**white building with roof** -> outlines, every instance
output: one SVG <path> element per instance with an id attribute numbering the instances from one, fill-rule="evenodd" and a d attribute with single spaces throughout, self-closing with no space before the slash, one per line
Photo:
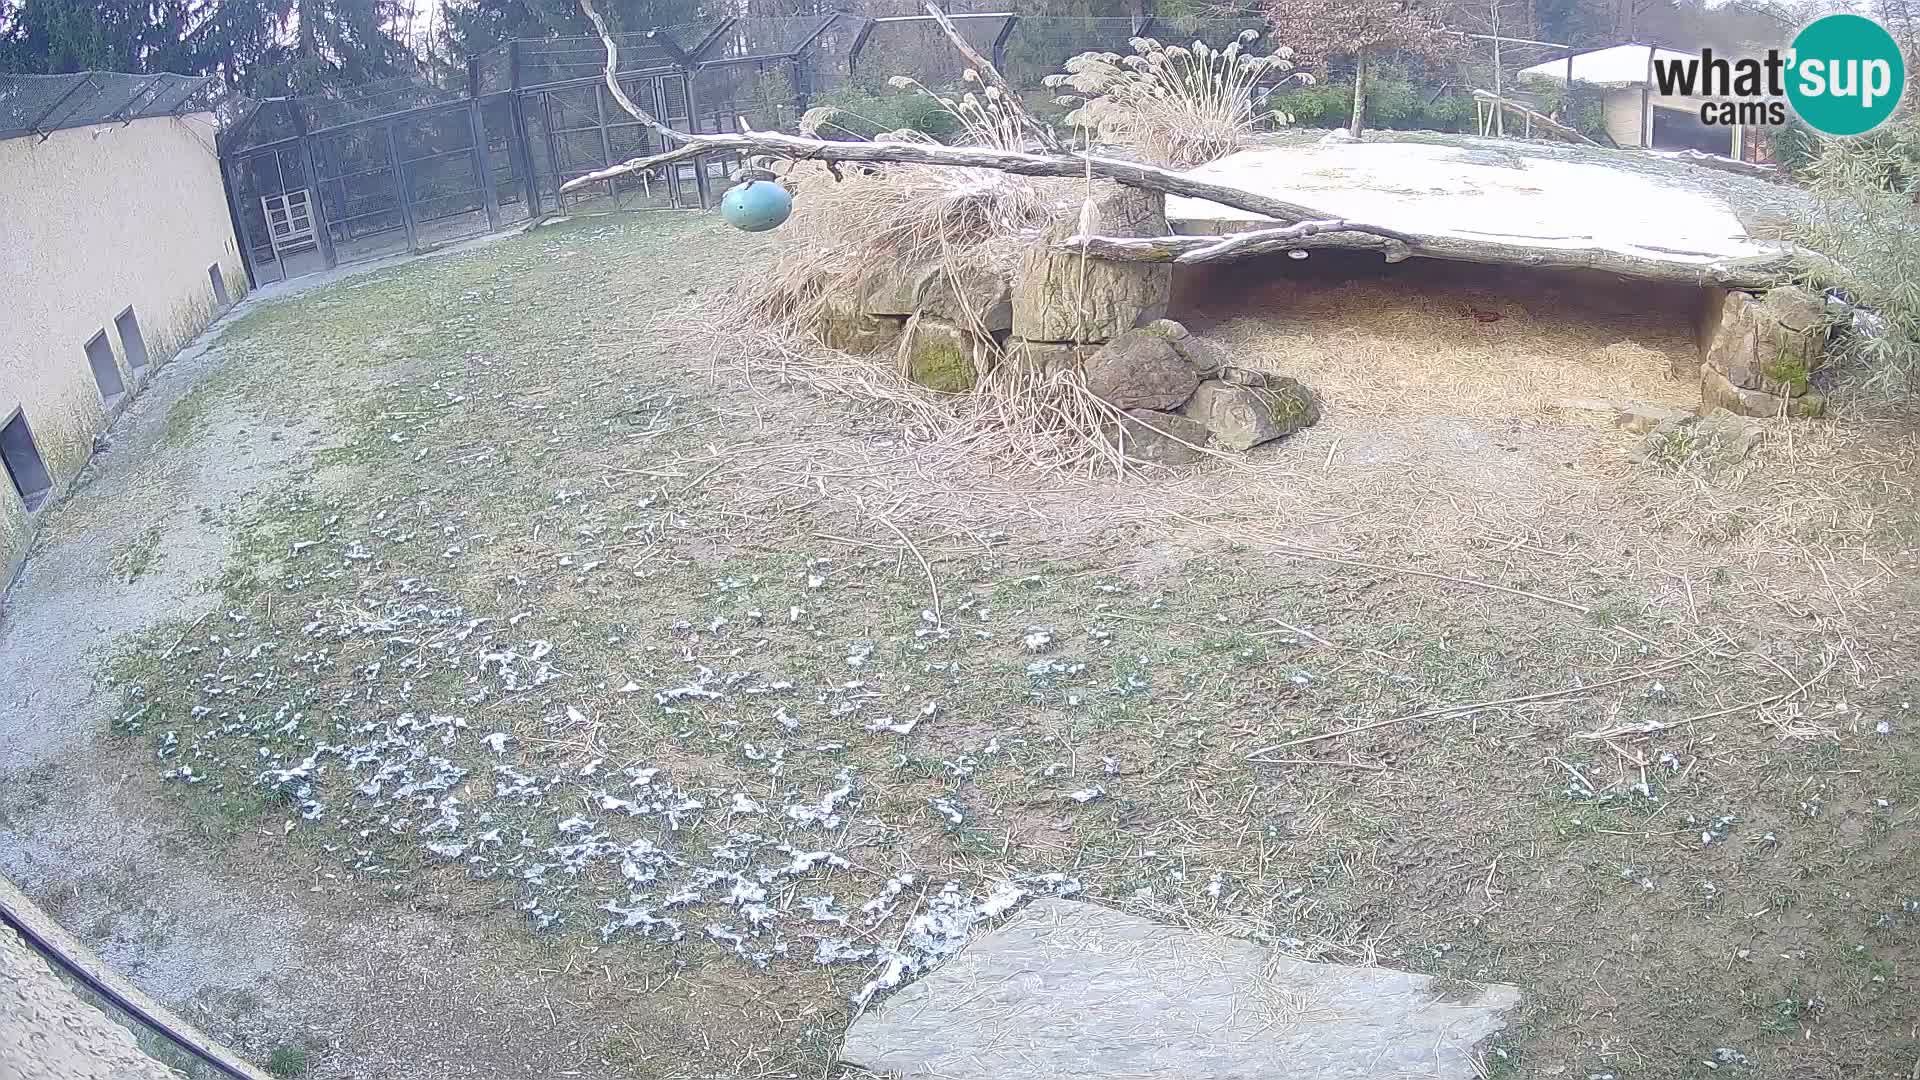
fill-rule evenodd
<path id="1" fill-rule="evenodd" d="M 1699 60 L 1699 55 L 1649 44 L 1629 43 L 1577 53 L 1522 69 L 1521 80 L 1543 80 L 1590 85 L 1601 89 L 1604 126 L 1608 135 L 1618 146 L 1674 150 L 1694 149 L 1740 159 L 1746 139 L 1739 125 L 1718 126 L 1701 123 L 1700 107 L 1717 98 L 1661 94 L 1654 78 L 1654 60 Z"/>

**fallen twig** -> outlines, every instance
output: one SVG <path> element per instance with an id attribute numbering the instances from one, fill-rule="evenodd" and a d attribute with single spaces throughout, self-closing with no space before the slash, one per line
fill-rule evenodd
<path id="1" fill-rule="evenodd" d="M 1262 755 L 1299 745 L 1317 742 L 1416 720 L 1446 716 L 1508 705 L 1531 703 L 1582 695 L 1612 686 L 1653 676 L 1687 662 L 1702 649 L 1697 650 L 1631 674 L 1592 684 L 1508 698 L 1439 707 L 1311 736 L 1305 736 L 1256 750 L 1249 754 L 1246 760 L 1255 761 Z"/>
<path id="2" fill-rule="evenodd" d="M 1283 765 L 1321 766 L 1340 768 L 1348 768 L 1369 771 L 1385 772 L 1391 770 L 1386 766 L 1381 764 L 1343 760 L 1290 758 L 1249 758 L 1248 760 L 1256 764 Z"/>
<path id="3" fill-rule="evenodd" d="M 876 514 L 876 518 L 896 535 L 921 565 L 929 586 L 932 610 L 936 626 L 943 625 L 941 603 L 934 574 L 930 565 L 918 548 L 906 533 L 884 516 Z"/>
<path id="4" fill-rule="evenodd" d="M 190 633 L 205 620 L 211 612 L 207 612 L 195 619 L 174 641 L 161 655 L 159 659 L 163 660 L 170 659 L 174 652 Z"/>
<path id="5" fill-rule="evenodd" d="M 1795 678 L 1796 688 L 1767 698 L 1671 721 L 1647 721 L 1637 725 L 1627 725 L 1605 730 L 1580 734 L 1576 737 L 1584 740 L 1601 741 L 1633 735 L 1654 733 L 1747 710 L 1763 708 L 1807 693 L 1830 672 L 1837 658 L 1830 654 L 1820 672 L 1802 684 Z"/>

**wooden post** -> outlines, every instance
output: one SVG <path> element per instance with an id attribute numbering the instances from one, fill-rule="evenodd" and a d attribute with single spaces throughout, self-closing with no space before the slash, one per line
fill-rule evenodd
<path id="1" fill-rule="evenodd" d="M 297 135 L 302 157 L 303 170 L 310 192 L 310 210 L 314 218 L 317 244 L 327 268 L 332 269 L 338 264 L 327 218 L 324 198 L 319 184 L 315 160 L 303 113 L 298 106 L 290 105 L 289 110 Z"/>
<path id="2" fill-rule="evenodd" d="M 1491 0 L 1494 74 L 1494 93 L 1498 96 L 1504 98 L 1501 43 L 1501 27 L 1499 19 L 1500 0 Z M 1494 126 L 1496 135 L 1504 136 L 1504 111 L 1496 107 L 1494 111 Z"/>
<path id="3" fill-rule="evenodd" d="M 387 144 L 394 181 L 395 192 L 398 198 L 409 251 L 416 254 L 419 250 L 418 231 L 403 163 L 399 156 L 394 125 L 390 123 L 385 127 Z"/>
<path id="4" fill-rule="evenodd" d="M 1363 115 L 1366 86 L 1366 49 L 1362 48 L 1355 51 L 1355 80 L 1352 115 L 1348 132 L 1357 140 L 1364 130 L 1364 119 Z"/>
<path id="5" fill-rule="evenodd" d="M 595 83 L 595 90 L 598 130 L 603 151 L 603 165 L 609 167 L 613 164 L 609 134 L 607 128 L 606 90 L 601 84 Z M 616 196 L 614 180 L 610 178 L 607 182 L 607 191 L 610 198 Z"/>
<path id="6" fill-rule="evenodd" d="M 483 206 L 487 217 L 489 231 L 496 231 L 500 228 L 501 216 L 491 165 L 480 102 L 478 98 L 469 98 L 467 108 L 473 164 L 483 200 Z"/>

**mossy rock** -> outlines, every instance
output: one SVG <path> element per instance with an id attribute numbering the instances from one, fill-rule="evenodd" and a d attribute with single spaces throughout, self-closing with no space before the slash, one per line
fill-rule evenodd
<path id="1" fill-rule="evenodd" d="M 854 305 L 837 303 L 826 306 L 816 327 L 816 336 L 828 347 L 851 353 L 874 353 L 893 346 L 899 339 L 904 319 L 864 314 Z"/>
<path id="2" fill-rule="evenodd" d="M 974 388 L 978 376 L 973 361 L 975 345 L 972 335 L 949 323 L 923 317 L 914 328 L 913 337 L 907 348 L 906 369 L 908 378 L 918 385 L 943 393 L 966 393 Z"/>
<path id="3" fill-rule="evenodd" d="M 1808 389 L 1809 372 L 1803 358 L 1790 354 L 1783 350 L 1775 360 L 1764 366 L 1763 373 L 1768 381 L 1789 388 L 1791 396 L 1803 395 Z"/>

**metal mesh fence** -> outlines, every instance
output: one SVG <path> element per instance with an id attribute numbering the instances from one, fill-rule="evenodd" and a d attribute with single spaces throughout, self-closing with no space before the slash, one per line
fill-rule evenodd
<path id="1" fill-rule="evenodd" d="M 564 184 L 623 161 L 659 154 L 667 148 L 654 132 L 622 111 L 602 83 L 606 54 L 598 36 L 521 41 L 476 58 L 466 78 L 442 87 L 409 76 L 328 94 L 254 102 L 224 134 L 222 148 L 248 262 L 263 281 L 363 258 L 425 248 L 544 212 L 706 206 L 738 162 L 738 155 L 714 153 L 561 190 Z M 701 133 L 736 131 L 743 119 L 760 130 L 790 129 L 821 95 L 844 88 L 894 93 L 884 83 L 904 74 L 943 92 L 960 84 L 966 64 L 932 20 L 915 16 L 872 18 L 830 15 L 729 18 L 619 35 L 619 81 L 628 96 L 671 127 Z M 1223 46 L 1245 27 L 1233 20 L 1042 17 L 960 14 L 955 25 L 977 52 L 992 57 L 1022 94 L 1044 94 L 1040 81 L 1081 51 L 1126 52 L 1134 35 Z"/>
<path id="2" fill-rule="evenodd" d="M 596 35 L 520 41 L 520 86 L 531 87 L 591 79 L 603 76 L 606 60 L 604 44 Z M 670 69 L 680 61 L 674 29 L 670 29 L 614 35 L 619 54 L 618 70 L 624 74 Z"/>
<path id="3" fill-rule="evenodd" d="M 473 64 L 473 91 L 482 96 L 512 89 L 512 57 L 510 47 L 503 44 L 474 59 Z"/>
<path id="4" fill-rule="evenodd" d="M 1128 41 L 1133 34 L 1134 20 L 1127 18 L 1092 18 L 1044 17 L 1019 19 L 1014 25 L 1003 50 L 1002 73 L 1012 85 L 1025 89 L 1039 88 L 1045 76 L 1061 71 L 1068 58 L 1089 51 L 1129 52 Z"/>
<path id="5" fill-rule="evenodd" d="M 877 19 L 866 35 L 861 48 L 851 56 L 850 82 L 867 90 L 884 87 L 887 79 L 896 75 L 909 76 L 932 88 L 958 87 L 968 65 L 934 22 L 926 18 Z M 1007 25 L 1007 17 L 957 17 L 954 22 L 962 37 L 982 55 L 992 56 L 995 42 Z"/>
<path id="6" fill-rule="evenodd" d="M 376 117 L 392 115 L 426 106 L 460 100 L 466 96 L 464 88 L 440 87 L 409 76 L 404 76 L 362 85 L 339 93 L 306 96 L 294 99 L 294 106 L 302 111 L 308 131 L 318 131 Z"/>
<path id="7" fill-rule="evenodd" d="M 139 75 L 98 72 L 84 72 L 64 75 L 0 75 L 0 138 L 46 133 L 67 128 L 180 114 L 213 109 L 218 82 L 214 77 L 167 74 Z"/>
<path id="8" fill-rule="evenodd" d="M 709 45 L 699 58 L 703 63 L 722 62 L 734 60 L 789 57 L 810 45 L 815 37 L 838 17 L 830 14 L 823 16 L 769 17 L 734 19 L 723 34 Z"/>

